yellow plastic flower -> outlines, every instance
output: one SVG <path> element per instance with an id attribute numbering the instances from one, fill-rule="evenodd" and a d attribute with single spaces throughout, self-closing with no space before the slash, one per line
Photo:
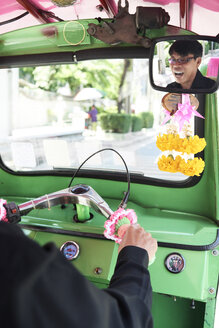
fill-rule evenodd
<path id="1" fill-rule="evenodd" d="M 158 168 L 163 171 L 176 173 L 177 172 L 177 168 L 175 164 L 176 164 L 173 157 L 171 156 L 165 157 L 167 156 L 162 155 L 162 156 L 158 161 Z"/>
<path id="2" fill-rule="evenodd" d="M 163 155 L 159 158 L 158 163 L 158 168 L 163 171 L 175 173 L 178 172 L 185 174 L 183 175 L 194 176 L 194 175 L 199 176 L 203 172 L 205 165 L 204 161 L 200 158 L 195 158 L 191 160 L 186 161 L 178 155 L 175 159 L 171 156 L 165 156 Z"/>
<path id="3" fill-rule="evenodd" d="M 199 138 L 198 134 L 193 137 L 184 138 L 180 138 L 179 134 L 173 135 L 175 134 L 166 134 L 160 135 L 157 138 L 156 144 L 158 148 L 162 151 L 170 150 L 170 151 L 174 150 L 180 152 L 190 154 L 195 154 L 202 151 L 205 148 L 206 144 L 205 138 Z"/>
<path id="4" fill-rule="evenodd" d="M 179 167 L 179 172 L 180 172 L 186 175 L 191 176 L 195 176 L 193 175 L 199 176 L 203 171 L 205 166 L 205 162 L 200 158 L 194 158 L 193 160 L 189 160 L 186 162 L 183 158 L 181 161 Z"/>

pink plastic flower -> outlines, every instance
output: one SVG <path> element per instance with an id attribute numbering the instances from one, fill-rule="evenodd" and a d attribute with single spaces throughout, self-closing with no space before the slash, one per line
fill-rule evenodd
<path id="1" fill-rule="evenodd" d="M 3 199 L 0 199 L 0 221 L 8 222 L 8 219 L 6 217 L 7 213 L 5 207 L 3 205 L 7 203 L 7 201 Z"/>
<path id="2" fill-rule="evenodd" d="M 136 214 L 133 209 L 128 209 L 126 210 L 122 208 L 120 208 L 116 211 L 115 211 L 105 223 L 104 226 L 106 230 L 104 232 L 104 236 L 108 239 L 114 240 L 115 242 L 120 244 L 120 243 L 122 239 L 121 237 L 125 234 L 125 230 L 127 229 L 128 225 L 137 223 L 137 218 Z M 118 222 L 125 218 L 127 218 L 126 222 L 123 223 L 125 224 L 120 225 L 122 222 Z M 130 222 L 127 224 L 128 220 Z M 119 229 L 121 229 L 120 231 L 119 233 Z M 117 227 L 120 226 L 119 228 Z M 125 228 L 126 225 L 126 229 Z"/>

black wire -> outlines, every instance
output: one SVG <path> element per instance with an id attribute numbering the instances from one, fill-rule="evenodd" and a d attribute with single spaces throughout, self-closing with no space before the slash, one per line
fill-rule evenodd
<path id="1" fill-rule="evenodd" d="M 119 206 L 120 207 L 125 208 L 128 201 L 128 199 L 130 192 L 130 174 L 126 163 L 124 159 L 121 155 L 120 153 L 115 150 L 111 148 L 106 148 L 99 150 L 91 155 L 86 159 L 85 159 L 75 172 L 68 186 L 69 189 L 75 177 L 81 168 L 90 158 L 99 153 L 103 151 L 110 150 L 110 151 L 114 151 L 122 160 L 125 166 L 127 175 L 127 180 L 128 186 L 127 191 L 126 191 L 124 196 Z"/>
<path id="2" fill-rule="evenodd" d="M 20 19 L 29 14 L 28 10 L 27 12 L 25 12 L 22 14 L 11 19 L 1 22 L 0 21 L 0 26 L 3 25 L 14 22 L 15 21 Z"/>

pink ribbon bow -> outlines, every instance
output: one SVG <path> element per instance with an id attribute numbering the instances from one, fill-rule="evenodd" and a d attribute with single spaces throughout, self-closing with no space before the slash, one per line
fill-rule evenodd
<path id="1" fill-rule="evenodd" d="M 190 102 L 189 94 L 182 94 L 182 104 L 178 103 L 178 109 L 174 115 L 173 114 L 174 119 L 179 125 L 179 130 L 180 132 L 185 122 L 189 122 L 193 116 L 196 116 L 204 119 L 204 117 L 199 113 L 195 110 L 195 106 L 192 106 Z M 165 111 L 166 116 L 162 124 L 163 126 L 172 116 L 170 112 L 166 110 Z"/>

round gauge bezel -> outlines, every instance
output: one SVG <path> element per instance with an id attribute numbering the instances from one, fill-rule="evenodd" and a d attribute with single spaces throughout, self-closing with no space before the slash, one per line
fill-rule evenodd
<path id="1" fill-rule="evenodd" d="M 68 261 L 71 261 L 77 258 L 79 254 L 79 245 L 74 241 L 67 241 L 60 247 L 60 251 L 63 255 Z M 64 253 L 65 247 L 71 246 L 69 245 L 74 245 L 72 246 L 76 247 L 76 251 L 75 255 L 70 257 L 71 258 L 67 258 L 65 254 Z"/>
<path id="2" fill-rule="evenodd" d="M 176 274 L 178 274 L 182 272 L 185 268 L 185 258 L 182 256 L 183 255 L 177 252 L 173 252 L 173 253 L 168 254 L 166 257 L 164 262 L 165 264 L 166 269 L 171 273 Z M 182 259 L 183 263 L 183 266 L 181 270 L 179 271 L 172 271 L 168 266 L 169 262 L 167 261 L 169 260 L 171 256 L 178 256 Z"/>

